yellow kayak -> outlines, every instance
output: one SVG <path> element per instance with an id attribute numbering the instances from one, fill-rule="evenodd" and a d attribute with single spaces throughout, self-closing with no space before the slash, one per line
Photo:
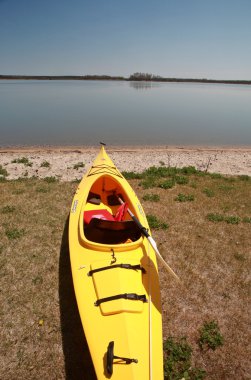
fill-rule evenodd
<path id="1" fill-rule="evenodd" d="M 98 380 L 104 379 L 123 380 L 163 380 L 162 325 L 160 294 L 158 272 L 155 253 L 148 241 L 142 234 L 139 227 L 132 218 L 131 214 L 150 232 L 146 217 L 138 198 L 129 184 L 113 163 L 102 146 L 100 151 L 92 166 L 83 178 L 78 187 L 71 206 L 69 226 L 69 241 L 71 266 L 75 292 L 79 311 L 83 327 Z"/>

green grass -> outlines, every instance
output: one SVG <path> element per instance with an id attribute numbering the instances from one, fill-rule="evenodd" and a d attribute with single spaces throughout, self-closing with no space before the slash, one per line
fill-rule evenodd
<path id="1" fill-rule="evenodd" d="M 47 176 L 49 177 L 45 177 L 44 180 L 45 182 L 50 183 L 54 183 L 58 182 L 58 179 L 56 177 L 52 176 Z"/>
<path id="2" fill-rule="evenodd" d="M 213 179 L 221 179 L 225 177 L 221 174 L 219 173 L 208 173 L 209 176 Z"/>
<path id="3" fill-rule="evenodd" d="M 15 206 L 9 205 L 7 205 L 1 208 L 1 213 L 5 214 L 12 213 L 15 211 Z"/>
<path id="4" fill-rule="evenodd" d="M 81 168 L 84 168 L 85 166 L 86 165 L 82 162 L 77 162 L 79 163 L 74 164 L 73 169 L 79 170 L 77 169 Z"/>
<path id="5" fill-rule="evenodd" d="M 163 337 L 187 337 L 186 342 L 192 349 L 191 356 L 185 356 L 185 362 L 190 362 L 190 367 L 182 372 L 182 359 L 179 365 L 170 364 L 173 371 L 179 370 L 185 379 L 200 379 L 204 375 L 201 371 L 206 370 L 208 379 L 242 378 L 247 371 L 249 338 L 249 306 L 250 300 L 249 277 L 251 236 L 250 232 L 251 210 L 251 181 L 235 177 L 233 183 L 222 176 L 205 174 L 189 169 L 183 173 L 175 168 L 164 168 L 160 170 L 152 170 L 148 173 L 157 190 L 145 191 L 140 183 L 148 178 L 146 174 L 140 178 L 133 178 L 129 180 L 140 200 L 147 194 L 158 195 L 160 201 L 144 200 L 145 215 L 154 215 L 152 233 L 161 254 L 181 279 L 181 284 L 177 283 L 159 262 L 158 269 L 162 298 Z M 81 338 L 83 334 L 75 302 L 67 244 L 67 221 L 73 195 L 77 187 L 77 183 L 31 178 L 15 180 L 7 180 L 0 183 L 0 275 L 1 361 L 1 380 L 16 379 L 79 379 L 84 377 L 93 380 L 86 346 Z M 224 344 L 214 351 L 209 345 L 214 332 L 206 328 L 207 338 L 203 337 L 200 350 L 197 344 L 201 336 L 197 326 L 203 326 L 205 321 L 217 321 Z M 188 184 L 177 184 L 169 189 L 159 188 L 160 183 L 174 178 L 181 175 L 189 179 Z M 174 200 L 179 193 L 190 194 L 193 183 L 194 202 L 179 203 Z M 179 343 L 181 338 L 173 338 L 168 347 L 169 353 Z M 226 222 L 227 216 L 240 218 L 238 224 Z M 214 197 L 209 197 L 202 191 L 207 188 L 214 192 Z M 229 191 L 223 191 L 220 186 L 234 187 Z M 167 229 L 158 228 L 163 223 L 168 225 Z M 211 214 L 212 221 L 207 218 Z"/>
<path id="6" fill-rule="evenodd" d="M 12 228 L 7 228 L 5 232 L 5 233 L 9 240 L 13 240 L 21 238 L 25 234 L 25 230 L 24 229 Z"/>
<path id="7" fill-rule="evenodd" d="M 247 175 L 240 175 L 239 178 L 240 180 L 245 181 L 250 181 L 251 177 Z"/>
<path id="8" fill-rule="evenodd" d="M 157 194 L 146 194 L 141 198 L 145 201 L 155 202 L 159 202 L 160 200 L 160 196 Z"/>
<path id="9" fill-rule="evenodd" d="M 164 380 L 179 380 L 183 379 L 202 380 L 205 378 L 206 374 L 205 370 L 198 368 L 192 366 L 192 347 L 188 343 L 185 337 L 177 339 L 170 337 L 165 340 L 163 348 L 165 354 L 164 367 Z"/>
<path id="10" fill-rule="evenodd" d="M 211 213 L 207 214 L 207 219 L 212 222 L 225 222 L 229 224 L 239 224 L 242 220 L 245 224 L 245 222 L 249 222 L 249 219 L 251 218 L 243 217 L 245 218 L 241 219 L 241 217 L 234 215 L 224 215 L 215 213 Z"/>
<path id="11" fill-rule="evenodd" d="M 200 175 L 201 173 L 201 172 L 197 170 L 194 166 L 187 166 L 189 167 L 184 167 L 180 169 L 178 169 L 180 173 L 188 175 Z"/>
<path id="12" fill-rule="evenodd" d="M 221 184 L 220 184 L 218 188 L 223 191 L 228 192 L 232 191 L 233 189 L 234 191 L 234 187 L 233 185 Z"/>
<path id="13" fill-rule="evenodd" d="M 225 218 L 224 215 L 223 215 L 216 213 L 211 213 L 207 214 L 207 219 L 212 222 L 220 222 L 224 221 Z"/>
<path id="14" fill-rule="evenodd" d="M 161 229 L 165 230 L 169 227 L 167 223 L 159 219 L 154 215 L 150 214 L 145 215 L 147 216 L 148 223 L 150 228 L 155 229 Z"/>
<path id="15" fill-rule="evenodd" d="M 156 183 L 155 179 L 149 178 L 148 178 L 144 180 L 139 183 L 140 187 L 141 185 L 143 189 L 148 189 L 156 187 Z"/>
<path id="16" fill-rule="evenodd" d="M 189 183 L 189 179 L 192 175 L 200 177 L 205 174 L 196 169 L 196 168 L 192 166 L 181 168 L 171 167 L 162 166 L 158 167 L 154 166 L 149 168 L 145 170 L 141 173 L 136 174 L 131 172 L 127 174 L 126 179 L 139 179 L 143 180 L 139 184 L 145 189 L 159 187 L 165 189 L 169 189 L 173 188 L 176 184 L 179 185 L 186 185 Z"/>
<path id="17" fill-rule="evenodd" d="M 200 331 L 199 344 L 199 346 L 203 349 L 210 349 L 215 350 L 219 347 L 223 345 L 224 340 L 219 328 L 218 323 L 215 321 L 208 321 L 210 322 L 205 322 L 203 326 Z"/>
<path id="18" fill-rule="evenodd" d="M 176 183 L 180 185 L 184 185 L 189 183 L 189 178 L 185 176 L 175 176 L 174 179 Z"/>
<path id="19" fill-rule="evenodd" d="M 231 224 L 239 224 L 241 220 L 241 218 L 237 216 L 225 216 L 224 220 L 225 220 L 226 223 Z"/>
<path id="20" fill-rule="evenodd" d="M 194 201 L 195 198 L 193 194 L 190 194 L 186 195 L 182 193 L 179 193 L 175 198 L 174 200 L 178 202 L 190 202 Z"/>
<path id="21" fill-rule="evenodd" d="M 165 189 L 169 189 L 173 188 L 175 184 L 175 180 L 173 179 L 168 179 L 166 180 L 161 183 L 160 183 L 159 187 Z"/>
<path id="22" fill-rule="evenodd" d="M 193 348 L 188 342 L 186 337 L 176 338 L 170 336 L 165 341 L 163 346 L 164 352 L 164 380 L 179 380 L 181 379 L 202 380 L 208 375 L 204 369 L 193 367 L 193 360 L 192 356 L 193 352 Z M 199 330 L 199 337 L 198 344 L 201 350 L 205 350 L 212 349 L 214 352 L 218 347 L 223 346 L 224 340 L 219 328 L 218 323 L 215 321 L 204 322 L 203 326 Z"/>
<path id="23" fill-rule="evenodd" d="M 142 178 L 142 174 L 140 173 L 135 172 L 131 171 L 127 172 L 129 171 L 122 171 L 122 173 L 121 173 L 125 178 L 129 180 L 132 179 L 140 179 Z"/>
<path id="24" fill-rule="evenodd" d="M 158 167 L 153 166 L 143 171 L 142 174 L 143 178 L 151 177 L 155 179 L 160 178 L 171 176 L 172 176 L 177 173 L 177 168 L 167 167 L 162 166 Z"/>
<path id="25" fill-rule="evenodd" d="M 208 197 L 214 197 L 215 196 L 215 192 L 211 189 L 209 188 L 205 188 L 201 191 Z"/>
<path id="26" fill-rule="evenodd" d="M 40 166 L 41 167 L 49 168 L 51 165 L 48 161 L 43 161 Z"/>
<path id="27" fill-rule="evenodd" d="M 25 164 L 23 165 L 27 166 L 31 167 L 34 164 L 26 157 L 21 157 L 23 158 L 18 158 L 11 161 L 11 163 Z"/>
<path id="28" fill-rule="evenodd" d="M 8 173 L 6 169 L 1 166 L 3 165 L 0 165 L 0 176 L 3 177 L 7 177 L 8 175 Z"/>

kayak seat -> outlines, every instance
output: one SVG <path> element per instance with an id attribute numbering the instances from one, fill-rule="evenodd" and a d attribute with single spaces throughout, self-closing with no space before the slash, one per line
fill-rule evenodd
<path id="1" fill-rule="evenodd" d="M 141 236 L 141 232 L 139 228 L 134 221 L 119 221 L 105 220 L 93 217 L 85 228 L 84 230 L 86 238 L 91 241 L 98 243 L 105 244 L 120 244 L 126 242 L 129 238 L 132 242 L 138 240 Z"/>

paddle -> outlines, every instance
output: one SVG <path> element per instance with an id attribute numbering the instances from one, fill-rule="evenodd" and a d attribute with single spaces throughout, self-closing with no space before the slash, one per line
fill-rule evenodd
<path id="1" fill-rule="evenodd" d="M 176 280 L 180 281 L 179 277 L 175 274 L 175 273 L 166 262 L 161 255 L 157 247 L 157 245 L 155 241 L 150 235 L 147 230 L 140 222 L 136 217 L 131 211 L 128 207 L 127 210 L 127 211 L 133 220 L 137 225 L 140 229 L 142 234 L 143 235 L 147 238 L 149 242 L 159 258 L 161 262 L 164 266 L 176 279 Z M 122 204 L 124 204 L 123 200 L 119 197 L 118 198 L 119 202 Z"/>

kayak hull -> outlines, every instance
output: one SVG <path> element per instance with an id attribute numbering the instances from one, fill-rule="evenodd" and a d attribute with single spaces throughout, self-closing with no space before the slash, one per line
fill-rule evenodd
<path id="1" fill-rule="evenodd" d="M 149 228 L 142 206 L 132 188 L 115 166 L 102 146 L 100 153 L 90 169 L 83 178 L 78 187 L 71 206 L 69 226 L 69 239 L 70 257 L 74 287 L 80 316 L 86 338 L 98 380 L 108 378 L 121 380 L 140 379 L 163 379 L 162 327 L 160 294 L 158 272 L 155 254 L 147 239 L 143 238 L 127 212 L 124 221 L 114 221 L 107 220 L 108 213 L 114 217 L 119 208 L 116 198 L 121 197 L 144 227 Z"/>

